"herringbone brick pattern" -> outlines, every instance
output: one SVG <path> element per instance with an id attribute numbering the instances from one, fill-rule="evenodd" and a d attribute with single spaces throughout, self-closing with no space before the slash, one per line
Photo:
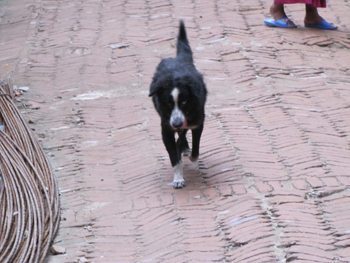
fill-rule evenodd
<path id="1" fill-rule="evenodd" d="M 62 202 L 62 221 L 56 243 L 66 248 L 66 255 L 48 256 L 48 262 L 341 262 L 350 262 L 350 88 L 350 36 L 350 1 L 332 1 L 327 9 L 320 11 L 323 16 L 339 25 L 338 32 L 326 32 L 301 28 L 294 30 L 269 29 L 263 26 L 262 20 L 268 12 L 269 1 L 187 0 L 175 1 L 87 0 L 83 1 L 51 0 L 0 0 L 0 78 L 10 76 L 16 86 L 30 86 L 29 92 L 20 98 L 25 115 L 43 144 L 59 182 Z M 204 73 L 209 92 L 206 121 L 198 167 L 185 160 L 186 189 L 173 190 L 171 186 L 172 170 L 160 136 L 159 119 L 148 97 L 148 86 L 156 66 L 161 58 L 174 55 L 178 21 L 181 17 L 185 20 L 197 67 Z M 288 6 L 288 13 L 295 22 L 302 24 L 304 12 L 302 5 Z"/>

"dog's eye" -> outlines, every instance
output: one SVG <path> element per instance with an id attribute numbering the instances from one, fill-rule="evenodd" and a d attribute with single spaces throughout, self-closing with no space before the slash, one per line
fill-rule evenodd
<path id="1" fill-rule="evenodd" d="M 187 100 L 185 100 L 181 102 L 181 106 L 182 104 L 183 106 L 187 104 Z"/>

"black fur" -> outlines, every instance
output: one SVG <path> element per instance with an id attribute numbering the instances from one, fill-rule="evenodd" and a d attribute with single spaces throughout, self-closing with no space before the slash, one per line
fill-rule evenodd
<path id="1" fill-rule="evenodd" d="M 181 155 L 189 150 L 189 146 L 186 137 L 187 130 L 192 129 L 192 147 L 191 160 L 198 160 L 200 139 L 202 133 L 205 115 L 205 105 L 207 93 L 206 87 L 201 74 L 196 69 L 193 63 L 192 51 L 187 38 L 185 27 L 183 21 L 180 21 L 179 32 L 177 42 L 177 54 L 175 58 L 167 58 L 162 60 L 159 64 L 154 75 L 150 88 L 149 96 L 151 96 L 156 110 L 161 118 L 162 138 L 170 158 L 172 166 L 176 166 L 181 160 Z M 175 128 L 170 125 L 170 117 L 175 106 L 175 103 L 171 94 L 176 87 L 179 91 L 178 107 L 185 117 L 185 121 L 181 128 Z M 178 132 L 178 141 L 175 140 L 175 132 Z"/>

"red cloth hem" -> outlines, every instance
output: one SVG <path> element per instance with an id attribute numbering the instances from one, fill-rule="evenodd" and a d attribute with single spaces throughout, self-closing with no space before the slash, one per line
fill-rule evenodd
<path id="1" fill-rule="evenodd" d="M 315 7 L 326 7 L 326 0 L 275 0 L 274 2 L 277 4 L 290 4 L 301 3 L 313 5 Z"/>

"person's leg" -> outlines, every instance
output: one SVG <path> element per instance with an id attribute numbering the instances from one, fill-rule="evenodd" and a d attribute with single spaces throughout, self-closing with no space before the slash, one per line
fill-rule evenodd
<path id="1" fill-rule="evenodd" d="M 306 13 L 305 18 L 304 20 L 305 24 L 311 24 L 320 23 L 323 19 L 319 14 L 317 8 L 312 5 L 306 4 Z"/>
<path id="2" fill-rule="evenodd" d="M 273 3 L 271 7 L 270 8 L 270 13 L 272 17 L 276 20 L 286 17 L 285 11 L 284 10 L 284 6 L 283 4 L 279 4 Z"/>

